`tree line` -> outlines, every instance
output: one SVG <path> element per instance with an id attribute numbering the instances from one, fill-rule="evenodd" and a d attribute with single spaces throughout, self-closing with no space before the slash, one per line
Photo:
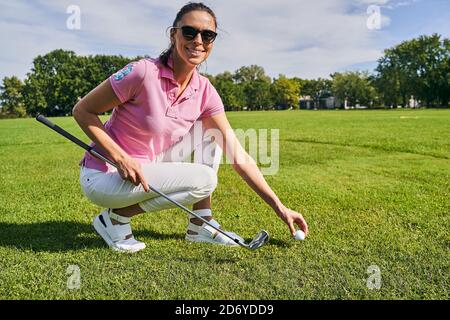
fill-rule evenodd
<path id="1" fill-rule="evenodd" d="M 260 66 L 254 65 L 241 67 L 233 73 L 227 71 L 214 76 L 206 74 L 219 93 L 227 110 L 250 110 L 299 108 L 299 102 L 301 97 L 310 99 L 316 106 L 323 99 L 334 97 L 337 102 L 336 107 L 363 105 L 370 107 L 407 105 L 411 95 L 427 107 L 448 106 L 450 95 L 450 40 L 434 34 L 406 41 L 385 51 L 373 73 L 366 71 L 356 71 L 330 74 L 330 79 L 315 79 L 289 78 L 281 74 L 277 78 L 271 79 Z M 108 55 L 78 56 L 72 51 L 58 49 L 33 59 L 33 66 L 23 82 L 16 76 L 3 78 L 0 88 L 1 117 L 18 117 L 35 116 L 38 112 L 50 116 L 69 116 L 74 105 L 91 90 L 107 78 L 130 62 L 144 58 L 139 56 L 132 58 Z"/>

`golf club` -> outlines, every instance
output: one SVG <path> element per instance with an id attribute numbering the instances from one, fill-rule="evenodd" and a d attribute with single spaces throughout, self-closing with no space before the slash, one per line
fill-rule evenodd
<path id="1" fill-rule="evenodd" d="M 265 230 L 261 230 L 247 245 L 245 242 L 241 242 L 240 240 L 229 235 L 225 232 L 211 224 L 211 223 L 176 201 L 172 199 L 166 195 L 162 192 L 154 188 L 150 185 L 148 185 L 149 189 L 155 192 L 166 199 L 185 211 L 199 219 L 214 229 L 227 237 L 232 240 L 239 245 L 243 247 L 251 250 L 255 250 L 263 246 L 269 239 L 269 235 Z M 72 135 L 60 127 L 56 125 L 46 118 L 45 116 L 38 114 L 35 119 L 57 132 L 86 150 L 91 154 L 99 159 L 104 161 L 117 168 L 117 166 L 114 162 L 110 160 L 93 149 L 93 148 Z"/>

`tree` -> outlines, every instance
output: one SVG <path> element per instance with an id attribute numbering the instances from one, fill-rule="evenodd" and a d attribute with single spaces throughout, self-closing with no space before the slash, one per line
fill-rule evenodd
<path id="1" fill-rule="evenodd" d="M 270 91 L 271 79 L 265 73 L 264 68 L 254 65 L 247 67 L 242 67 L 235 72 L 233 78 L 239 87 L 239 92 L 242 92 L 243 100 L 246 106 L 251 110 L 259 109 L 270 106 L 272 102 Z"/>
<path id="2" fill-rule="evenodd" d="M 240 110 L 245 103 L 242 90 L 241 91 L 240 86 L 235 83 L 233 74 L 227 71 L 210 78 L 210 80 L 218 92 L 222 100 L 226 110 Z"/>
<path id="3" fill-rule="evenodd" d="M 33 61 L 33 67 L 25 82 L 24 94 L 28 113 L 34 115 L 38 112 L 42 112 L 49 116 L 57 116 L 64 115 L 69 112 L 69 105 L 64 105 L 67 100 L 72 100 L 71 97 L 65 96 L 68 94 L 67 85 L 69 81 L 74 80 L 69 78 L 71 73 L 68 70 L 76 57 L 74 51 L 55 50 L 45 55 L 36 57 Z M 65 90 L 61 90 L 62 85 L 66 87 Z"/>
<path id="4" fill-rule="evenodd" d="M 388 67 L 387 66 L 388 63 L 386 58 L 382 58 L 379 61 L 378 72 L 380 73 L 374 78 L 373 83 L 377 89 L 381 96 L 380 98 L 384 103 L 386 105 L 396 106 L 400 104 L 402 100 L 400 75 L 400 71 L 396 68 L 392 66 Z"/>
<path id="5" fill-rule="evenodd" d="M 320 107 L 320 100 L 330 97 L 332 94 L 332 81 L 328 79 L 319 78 L 310 80 L 297 78 L 294 79 L 300 87 L 300 91 L 302 96 L 310 96 L 314 100 L 316 107 Z"/>
<path id="6" fill-rule="evenodd" d="M 333 82 L 332 83 L 332 90 L 335 97 L 341 101 L 347 100 L 349 104 L 354 106 L 357 104 L 367 105 L 371 105 L 375 98 L 376 92 L 369 80 L 369 76 L 368 72 L 363 72 L 358 71 L 354 72 L 336 73 L 332 75 Z"/>
<path id="7" fill-rule="evenodd" d="M 102 55 L 92 56 L 78 56 L 72 51 L 58 50 L 54 50 L 45 55 L 36 57 L 33 61 L 33 68 L 28 74 L 23 91 L 26 107 L 29 114 L 34 115 L 39 112 L 49 116 L 62 116 L 70 114 L 73 107 L 78 101 L 82 97 L 98 85 L 112 74 L 121 69 L 131 61 L 140 59 L 142 57 L 137 57 L 133 59 L 125 58 L 121 56 L 106 56 Z"/>
<path id="8" fill-rule="evenodd" d="M 270 83 L 262 79 L 258 79 L 251 82 L 247 83 L 243 86 L 243 92 L 245 99 L 247 107 L 251 110 L 259 110 L 272 105 L 270 90 Z"/>
<path id="9" fill-rule="evenodd" d="M 278 79 L 275 79 L 273 83 L 271 88 L 272 94 L 272 99 L 275 104 L 280 106 L 298 108 L 299 106 L 299 94 L 300 92 L 298 83 L 295 80 L 289 79 L 285 76 L 280 74 Z"/>
<path id="10" fill-rule="evenodd" d="M 374 83 L 382 94 L 385 102 L 395 104 L 399 102 L 406 106 L 409 99 L 413 96 L 425 102 L 426 106 L 432 106 L 438 104 L 447 105 L 450 97 L 449 79 L 450 65 L 450 48 L 449 39 L 441 39 L 440 35 L 434 34 L 430 36 L 422 36 L 402 43 L 392 48 L 385 50 L 383 57 L 379 59 L 377 69 L 377 77 Z"/>
<path id="11" fill-rule="evenodd" d="M 18 117 L 26 117 L 26 111 L 22 91 L 24 86 L 21 80 L 15 76 L 10 77 L 4 77 L 2 81 L 2 86 L 0 86 L 0 93 L 1 113 L 7 116 Z"/>
<path id="12" fill-rule="evenodd" d="M 234 79 L 237 83 L 248 83 L 253 81 L 260 80 L 270 83 L 271 79 L 266 75 L 264 70 L 263 67 L 261 67 L 256 65 L 252 65 L 247 67 L 246 66 L 242 67 L 235 72 Z"/>
<path id="13" fill-rule="evenodd" d="M 332 81 L 327 79 L 319 78 L 318 79 L 308 80 L 304 80 L 303 86 L 301 87 L 301 91 L 303 95 L 308 95 L 313 97 L 326 98 L 331 96 L 332 94 Z"/>

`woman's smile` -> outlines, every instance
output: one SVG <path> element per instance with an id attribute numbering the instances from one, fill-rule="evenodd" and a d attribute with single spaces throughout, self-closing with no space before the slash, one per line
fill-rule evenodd
<path id="1" fill-rule="evenodd" d="M 188 54 L 189 55 L 193 57 L 199 57 L 205 53 L 205 50 L 199 49 L 194 49 L 187 47 L 186 46 L 186 51 Z"/>

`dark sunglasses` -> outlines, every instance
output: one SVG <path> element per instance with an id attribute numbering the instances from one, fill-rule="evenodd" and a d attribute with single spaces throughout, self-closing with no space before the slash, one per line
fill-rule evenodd
<path id="1" fill-rule="evenodd" d="M 183 26 L 181 27 L 172 27 L 175 29 L 181 29 L 183 37 L 187 40 L 190 41 L 194 39 L 200 32 L 202 40 L 202 41 L 207 44 L 212 43 L 215 39 L 217 35 L 217 33 L 213 31 L 209 30 L 202 30 L 202 31 L 190 26 Z"/>

